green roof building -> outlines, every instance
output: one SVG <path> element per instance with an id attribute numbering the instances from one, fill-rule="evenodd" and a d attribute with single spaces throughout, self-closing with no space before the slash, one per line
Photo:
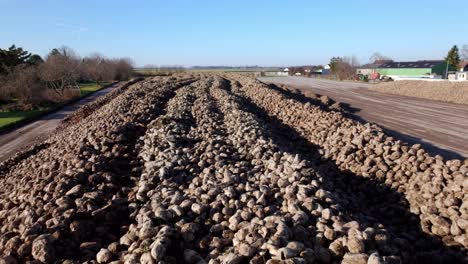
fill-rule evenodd
<path id="1" fill-rule="evenodd" d="M 445 76 L 447 69 L 447 65 L 445 61 L 441 60 L 423 60 L 425 61 L 405 62 L 389 62 L 379 66 L 377 72 L 381 74 L 379 75 L 393 77 L 391 76 L 400 77 L 421 77 L 433 75 L 440 76 Z M 449 66 L 448 71 L 455 71 L 457 67 Z"/>

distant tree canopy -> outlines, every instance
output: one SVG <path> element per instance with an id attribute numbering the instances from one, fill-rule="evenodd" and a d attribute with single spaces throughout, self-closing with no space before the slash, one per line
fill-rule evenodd
<path id="1" fill-rule="evenodd" d="M 80 59 L 73 50 L 64 46 L 58 49 L 53 49 L 47 56 L 44 62 L 39 67 L 39 76 L 41 80 L 45 83 L 47 87 L 55 92 L 61 96 L 67 87 L 73 86 L 77 86 L 77 81 L 80 76 Z"/>
<path id="2" fill-rule="evenodd" d="M 46 55 L 44 59 L 38 55 L 34 55 L 14 45 L 5 50 L 0 49 L 0 101 L 9 104 L 16 104 L 25 109 L 29 109 L 41 102 L 66 100 L 70 90 L 78 87 L 78 82 L 84 82 L 93 81 L 97 83 L 102 82 L 120 81 L 130 79 L 133 73 L 133 64 L 131 60 L 127 58 L 107 58 L 101 55 L 97 54 L 85 57 L 81 57 L 73 50 L 65 46 L 53 49 Z"/>
<path id="3" fill-rule="evenodd" d="M 61 55 L 61 52 L 56 48 L 52 49 L 49 53 L 49 56 L 56 55 Z"/>
<path id="4" fill-rule="evenodd" d="M 355 67 L 357 67 L 359 63 L 358 63 L 357 59 L 353 56 L 349 57 L 332 57 L 329 64 L 330 68 L 330 70 L 336 77 L 337 78 L 341 80 L 347 79 L 351 79 L 353 76 L 355 71 Z"/>
<path id="5" fill-rule="evenodd" d="M 456 67 L 460 64 L 460 57 L 459 50 L 457 46 L 458 45 L 454 45 L 449 51 L 445 60 L 449 65 L 452 65 Z"/>
<path id="6" fill-rule="evenodd" d="M 6 74 L 12 71 L 14 67 L 24 64 L 34 65 L 38 65 L 42 62 L 42 58 L 38 55 L 33 55 L 27 51 L 24 50 L 20 47 L 16 47 L 14 44 L 7 49 L 0 49 L 0 74 Z"/>
<path id="7" fill-rule="evenodd" d="M 44 61 L 41 56 L 40 56 L 36 54 L 32 55 L 31 55 L 26 62 L 30 65 L 38 65 L 44 62 Z"/>
<path id="8" fill-rule="evenodd" d="M 382 54 L 378 52 L 374 52 L 371 56 L 369 60 L 370 63 L 374 63 L 380 61 L 393 61 L 390 57 L 382 55 Z"/>
<path id="9" fill-rule="evenodd" d="M 468 60 L 468 45 L 466 44 L 462 46 L 461 51 L 461 58 L 464 60 Z"/>
<path id="10" fill-rule="evenodd" d="M 47 56 L 49 57 L 52 56 L 60 56 L 70 58 L 77 58 L 79 57 L 76 52 L 72 49 L 66 46 L 60 46 L 62 47 L 52 49 Z"/>
<path id="11" fill-rule="evenodd" d="M 330 68 L 330 70 L 332 73 L 336 73 L 338 69 L 339 64 L 344 60 L 340 57 L 332 57 L 329 64 Z"/>

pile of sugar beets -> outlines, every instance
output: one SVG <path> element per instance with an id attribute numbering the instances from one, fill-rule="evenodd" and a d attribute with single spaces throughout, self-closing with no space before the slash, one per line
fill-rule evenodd
<path id="1" fill-rule="evenodd" d="M 427 154 L 419 145 L 410 146 L 387 135 L 377 126 L 358 122 L 336 107 L 328 106 L 323 98 L 304 98 L 290 91 L 242 75 L 180 74 L 172 76 L 148 78 L 111 95 L 100 108 L 65 126 L 53 136 L 0 165 L 0 263 L 231 263 L 336 263 L 359 264 L 398 263 L 467 263 L 468 231 L 468 161 L 448 160 Z"/>

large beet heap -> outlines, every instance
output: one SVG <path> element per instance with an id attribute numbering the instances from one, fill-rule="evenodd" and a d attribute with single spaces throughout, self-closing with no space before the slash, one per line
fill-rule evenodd
<path id="1" fill-rule="evenodd" d="M 377 126 L 358 123 L 340 112 L 313 100 L 307 102 L 283 90 L 242 76 L 182 75 L 174 77 L 157 77 L 134 84 L 77 124 L 71 125 L 47 140 L 1 166 L 0 193 L 0 243 L 1 263 L 206 263 L 363 263 L 465 263 L 468 244 L 468 162 L 458 160 L 444 161 L 440 156 L 432 157 L 417 145 L 409 146 L 386 135 Z"/>

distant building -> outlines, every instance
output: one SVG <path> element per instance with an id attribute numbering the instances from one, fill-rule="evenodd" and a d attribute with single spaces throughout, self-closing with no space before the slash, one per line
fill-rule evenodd
<path id="1" fill-rule="evenodd" d="M 326 75 L 331 73 L 331 69 L 330 64 L 329 66 L 328 64 L 324 66 L 321 73 L 322 75 Z"/>
<path id="2" fill-rule="evenodd" d="M 356 71 L 356 74 L 360 74 L 369 76 L 372 74 L 376 73 L 378 68 L 383 64 L 392 62 L 392 60 L 377 60 L 373 63 L 371 63 L 360 66 Z"/>
<path id="3" fill-rule="evenodd" d="M 307 66 L 293 66 L 289 68 L 289 72 L 288 70 L 290 76 L 303 76 L 310 77 L 322 74 L 322 68 L 324 68 L 320 65 L 310 66 L 311 65 Z"/>
<path id="4" fill-rule="evenodd" d="M 468 72 L 468 60 L 466 61 L 464 61 L 460 62 L 458 69 L 461 72 Z"/>
<path id="5" fill-rule="evenodd" d="M 456 73 L 456 80 L 461 81 L 468 81 L 468 61 L 462 61 L 459 65 L 458 70 Z"/>
<path id="6" fill-rule="evenodd" d="M 283 76 L 288 76 L 289 72 L 289 70 L 290 69 L 286 68 L 282 70 L 281 69 L 275 70 L 267 70 L 256 72 L 254 74 L 255 77 L 266 77 Z"/>
<path id="7" fill-rule="evenodd" d="M 405 62 L 391 62 L 385 63 L 381 65 L 377 68 L 377 71 L 380 75 L 395 78 L 412 78 L 445 77 L 447 70 L 447 65 L 445 61 L 441 60 L 421 60 L 423 61 Z M 457 67 L 449 66 L 447 71 L 455 71 Z"/>
<path id="8" fill-rule="evenodd" d="M 463 71 L 465 72 L 457 72 L 456 75 L 456 80 L 461 81 L 468 81 L 468 71 Z"/>

